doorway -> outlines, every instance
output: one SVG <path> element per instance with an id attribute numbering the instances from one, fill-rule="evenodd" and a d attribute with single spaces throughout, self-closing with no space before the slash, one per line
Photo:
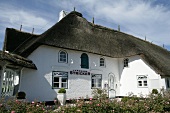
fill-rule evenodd
<path id="1" fill-rule="evenodd" d="M 108 90 L 108 94 L 109 98 L 115 98 L 116 94 L 115 85 L 115 75 L 112 73 L 111 72 L 108 76 L 108 86 L 109 84 Z"/>

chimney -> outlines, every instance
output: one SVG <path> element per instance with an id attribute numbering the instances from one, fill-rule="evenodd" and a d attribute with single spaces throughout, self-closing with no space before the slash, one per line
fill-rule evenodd
<path id="1" fill-rule="evenodd" d="M 92 23 L 94 24 L 94 16 L 92 19 Z"/>
<path id="2" fill-rule="evenodd" d="M 118 31 L 120 31 L 120 25 L 118 25 Z"/>
<path id="3" fill-rule="evenodd" d="M 20 30 L 21 32 L 22 29 L 22 25 L 21 23 Z"/>
<path id="4" fill-rule="evenodd" d="M 59 13 L 59 20 L 57 21 L 59 21 L 63 18 L 69 13 L 63 10 Z"/>
<path id="5" fill-rule="evenodd" d="M 32 30 L 32 35 L 34 32 L 34 27 Z"/>

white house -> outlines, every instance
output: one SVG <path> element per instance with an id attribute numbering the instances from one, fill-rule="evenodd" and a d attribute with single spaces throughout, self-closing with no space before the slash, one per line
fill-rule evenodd
<path id="1" fill-rule="evenodd" d="M 163 48 L 125 33 L 88 22 L 80 13 L 73 11 L 67 15 L 41 35 L 36 35 L 27 33 L 10 28 L 6 28 L 6 37 L 4 43 L 4 49 L 10 53 L 16 54 L 31 60 L 34 68 L 25 67 L 20 70 L 19 79 L 20 77 L 19 91 L 25 91 L 27 96 L 26 98 L 31 101 L 32 100 L 37 99 L 41 101 L 50 101 L 57 97 L 57 91 L 61 88 L 65 88 L 67 92 L 67 99 L 83 97 L 91 97 L 92 90 L 96 88 L 107 89 L 109 97 L 128 96 L 130 92 L 140 97 L 141 94 L 146 95 L 150 93 L 154 89 L 158 89 L 159 92 L 163 87 L 166 91 L 170 86 L 169 82 L 170 72 L 170 52 Z M 3 75 L 0 76 L 3 80 Z"/>

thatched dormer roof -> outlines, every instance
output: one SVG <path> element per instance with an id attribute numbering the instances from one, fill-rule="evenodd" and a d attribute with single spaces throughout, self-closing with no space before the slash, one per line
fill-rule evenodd
<path id="1" fill-rule="evenodd" d="M 163 48 L 149 42 L 140 39 L 128 34 L 101 26 L 93 24 L 89 22 L 84 18 L 83 18 L 82 14 L 77 12 L 73 11 L 45 32 L 35 39 L 34 39 L 30 41 L 26 44 L 21 44 L 20 48 L 18 48 L 14 51 L 18 54 L 26 57 L 39 46 L 42 45 L 47 45 L 62 48 L 87 52 L 97 54 L 114 58 L 123 58 L 135 55 L 141 55 L 144 60 L 158 73 L 161 75 L 166 76 L 170 76 L 170 52 L 169 52 Z M 11 40 L 8 40 L 8 33 L 7 35 L 7 42 Z"/>

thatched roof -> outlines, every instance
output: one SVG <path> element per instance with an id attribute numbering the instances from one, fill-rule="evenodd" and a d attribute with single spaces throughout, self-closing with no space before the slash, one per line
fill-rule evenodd
<path id="1" fill-rule="evenodd" d="M 32 61 L 28 59 L 15 54 L 8 53 L 1 51 L 0 52 L 0 61 L 4 61 L 8 62 L 12 65 L 24 67 L 33 69 L 37 69 L 35 65 Z"/>
<path id="2" fill-rule="evenodd" d="M 82 14 L 74 11 L 69 14 L 60 21 L 53 26 L 34 40 L 32 40 L 26 45 L 27 44 L 22 44 L 21 48 L 17 49 L 17 53 L 21 55 L 26 57 L 40 45 L 47 45 L 56 47 L 69 49 L 87 52 L 97 54 L 114 58 L 123 58 L 135 55 L 141 55 L 144 60 L 158 73 L 164 76 L 170 76 L 170 52 L 169 52 L 163 48 L 146 41 L 142 40 L 131 35 L 101 26 L 93 24 L 89 22 L 84 18 L 83 19 Z M 7 37 L 7 41 L 8 43 L 8 39 Z"/>
<path id="3" fill-rule="evenodd" d="M 32 40 L 36 39 L 39 35 L 32 34 L 30 33 L 24 32 L 11 28 L 6 28 L 6 33 L 7 37 L 6 38 L 8 39 L 5 39 L 4 44 L 5 45 L 6 43 L 6 47 L 5 47 L 7 51 L 15 53 L 17 53 L 17 48 L 18 50 L 21 46 L 22 49 L 22 46 L 20 45 L 24 45 L 30 43 L 28 42 L 32 42 Z"/>

